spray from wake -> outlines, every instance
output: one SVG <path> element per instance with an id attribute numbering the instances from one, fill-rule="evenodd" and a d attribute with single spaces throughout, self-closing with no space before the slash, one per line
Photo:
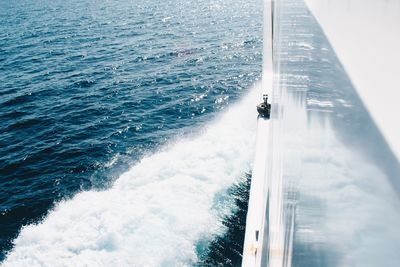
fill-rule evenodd
<path id="1" fill-rule="evenodd" d="M 99 192 L 91 191 L 78 194 L 73 199 L 59 203 L 43 222 L 37 225 L 30 225 L 23 228 L 19 236 L 14 242 L 14 248 L 8 255 L 3 265 L 8 266 L 182 266 L 191 264 L 197 261 L 195 247 L 196 241 L 212 236 L 223 227 L 219 219 L 225 210 L 218 210 L 218 196 L 238 179 L 243 172 L 247 170 L 252 159 L 253 153 L 256 122 L 255 104 L 257 91 L 255 87 L 243 100 L 229 109 L 216 120 L 203 130 L 199 136 L 184 139 L 169 145 L 161 151 L 143 159 L 117 180 L 111 189 Z"/>

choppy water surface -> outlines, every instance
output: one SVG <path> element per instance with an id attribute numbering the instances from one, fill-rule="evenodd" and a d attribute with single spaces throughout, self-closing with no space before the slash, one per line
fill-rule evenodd
<path id="1" fill-rule="evenodd" d="M 221 111 L 242 96 L 261 75 L 262 4 L 260 0 L 246 1 L 160 1 L 149 0 L 129 1 L 60 1 L 0 1 L 0 260 L 14 247 L 10 265 L 44 264 L 55 266 L 50 257 L 76 260 L 96 265 L 108 265 L 119 257 L 121 266 L 132 262 L 123 260 L 132 252 L 121 248 L 143 242 L 135 237 L 158 240 L 149 247 L 137 251 L 135 261 L 145 263 L 154 248 L 160 248 L 161 256 L 151 258 L 154 265 L 196 261 L 196 248 L 200 239 L 210 240 L 220 224 L 214 219 L 224 213 L 218 205 L 219 196 L 246 172 L 251 153 L 252 131 L 253 124 L 246 125 L 253 112 Z M 102 192 L 81 193 L 71 200 L 64 201 L 46 218 L 41 226 L 28 226 L 12 246 L 22 226 L 38 222 L 62 199 L 69 199 L 78 192 L 101 188 Z M 224 120 L 208 123 L 220 112 L 225 113 Z M 168 143 L 172 143 L 161 153 L 156 150 Z M 161 229 L 156 236 L 148 236 L 156 228 Z M 168 235 L 167 230 L 172 224 L 177 228 Z M 19 261 L 37 255 L 31 262 Z M 189 204 L 181 207 L 182 200 Z M 138 161 L 146 155 L 148 160 Z M 38 251 L 50 251 L 42 255 Z M 194 213 L 182 215 L 185 211 Z M 203 205 L 193 205 L 197 201 Z"/>

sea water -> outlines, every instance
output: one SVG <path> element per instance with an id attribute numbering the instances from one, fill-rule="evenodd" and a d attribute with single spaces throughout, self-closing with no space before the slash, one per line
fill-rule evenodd
<path id="1" fill-rule="evenodd" d="M 76 266 L 82 264 L 97 266 L 174 266 L 196 264 L 216 237 L 228 232 L 223 219 L 236 208 L 230 189 L 233 184 L 243 181 L 252 159 L 255 121 L 253 84 L 260 78 L 262 54 L 262 1 L 210 0 L 195 2 L 178 0 L 168 1 L 143 0 L 99 1 L 94 0 L 64 1 L 5 0 L 0 2 L 0 256 L 6 266 Z"/>

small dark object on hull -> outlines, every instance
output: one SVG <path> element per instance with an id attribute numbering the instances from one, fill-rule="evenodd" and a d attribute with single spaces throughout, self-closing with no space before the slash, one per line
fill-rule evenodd
<path id="1" fill-rule="evenodd" d="M 257 106 L 257 110 L 259 114 L 261 117 L 269 119 L 270 117 L 271 104 L 268 103 L 268 95 L 266 94 L 264 95 L 263 96 L 263 102 L 258 105 Z"/>

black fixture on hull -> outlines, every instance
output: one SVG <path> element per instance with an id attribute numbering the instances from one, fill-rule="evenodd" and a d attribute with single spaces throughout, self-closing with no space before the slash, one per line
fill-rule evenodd
<path id="1" fill-rule="evenodd" d="M 269 95 L 265 94 L 263 96 L 263 102 L 258 105 L 257 106 L 257 110 L 259 114 L 259 116 L 264 118 L 269 119 L 270 118 L 271 104 L 268 103 L 268 96 Z"/>

